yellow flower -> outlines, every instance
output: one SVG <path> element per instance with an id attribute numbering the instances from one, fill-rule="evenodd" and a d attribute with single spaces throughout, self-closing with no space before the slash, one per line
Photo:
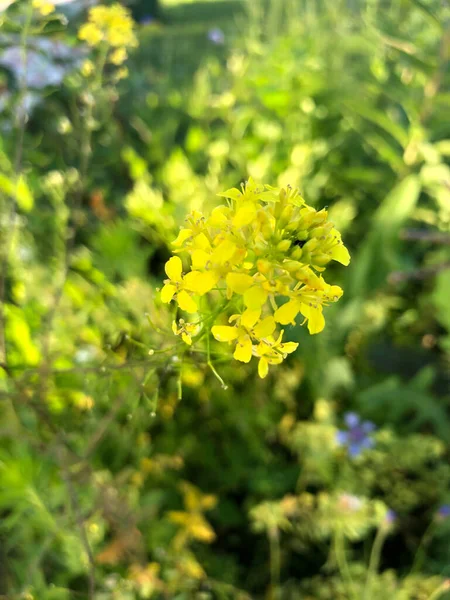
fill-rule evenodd
<path id="1" fill-rule="evenodd" d="M 114 75 L 114 79 L 115 81 L 119 81 L 123 79 L 126 79 L 129 75 L 129 71 L 127 67 L 123 67 L 117 71 Z"/>
<path id="2" fill-rule="evenodd" d="M 338 286 L 331 286 L 325 283 L 323 279 L 311 274 L 314 279 L 315 287 L 310 287 L 308 284 L 303 286 L 293 293 L 291 299 L 276 310 L 274 316 L 276 322 L 284 325 L 295 322 L 297 316 L 300 312 L 308 322 L 308 329 L 311 334 L 315 334 L 321 332 L 325 325 L 325 320 L 323 316 L 323 305 L 337 301 L 342 295 L 342 289 Z"/>
<path id="3" fill-rule="evenodd" d="M 261 310 L 248 309 L 241 315 L 234 315 L 230 318 L 230 322 L 236 321 L 236 326 L 213 326 L 211 332 L 217 341 L 224 342 L 236 341 L 236 347 L 233 355 L 236 360 L 247 363 L 250 362 L 253 352 L 253 339 L 257 341 L 263 338 L 271 336 L 276 327 L 275 319 L 270 315 L 260 321 Z"/>
<path id="4" fill-rule="evenodd" d="M 104 42 L 114 48 L 119 48 L 123 49 L 137 46 L 137 39 L 134 32 L 134 23 L 129 10 L 120 4 L 117 3 L 110 6 L 101 5 L 92 7 L 89 11 L 88 18 L 88 22 L 82 25 L 78 34 L 79 39 L 94 47 Z"/>
<path id="5" fill-rule="evenodd" d="M 173 543 L 175 550 L 180 550 L 192 539 L 207 543 L 211 543 L 216 537 L 214 531 L 202 513 L 207 510 L 213 509 L 217 502 L 217 498 L 210 494 L 202 494 L 200 490 L 188 482 L 182 482 L 180 487 L 183 494 L 185 509 L 184 511 L 170 511 L 168 514 L 169 519 L 180 528 L 174 539 Z"/>
<path id="6" fill-rule="evenodd" d="M 279 189 L 261 185 L 250 179 L 239 189 L 233 188 L 220 195 L 227 199 L 227 203 L 216 207 L 208 217 L 197 211 L 192 212 L 174 242 L 175 254 L 184 253 L 190 260 L 190 270 L 183 276 L 180 257 L 174 256 L 167 262 L 166 269 L 169 278 L 161 292 L 162 302 L 170 302 L 173 298 L 183 310 L 198 311 L 197 301 L 191 296 L 203 296 L 210 293 L 211 304 L 203 300 L 199 317 L 206 325 L 218 316 L 220 321 L 234 311 L 228 325 L 212 324 L 211 333 L 216 340 L 234 345 L 233 356 L 237 361 L 248 363 L 254 355 L 259 359 L 258 370 L 260 377 L 266 377 L 270 365 L 280 363 L 298 347 L 296 342 L 282 342 L 283 331 L 278 331 L 276 326 L 294 323 L 298 315 L 302 314 L 311 334 L 319 333 L 325 326 L 324 307 L 342 297 L 342 288 L 328 284 L 322 275 L 331 259 L 348 266 L 350 256 L 342 241 L 340 234 L 329 220 L 325 208 L 318 211 L 308 205 L 296 189 L 289 187 Z M 191 331 L 184 326 L 174 324 L 174 333 L 183 337 L 188 344 L 192 343 Z"/>
<path id="7" fill-rule="evenodd" d="M 161 291 L 161 301 L 168 304 L 175 296 L 178 304 L 182 310 L 191 313 L 197 312 L 198 306 L 196 302 L 192 297 L 192 293 L 202 296 L 211 290 L 214 286 L 215 282 L 211 274 L 198 271 L 191 271 L 184 276 L 182 274 L 182 264 L 181 260 L 178 256 L 174 256 L 166 263 L 165 268 L 166 273 L 169 277 Z"/>
<path id="8" fill-rule="evenodd" d="M 127 52 L 125 48 L 124 47 L 120 47 L 116 49 L 115 49 L 113 53 L 111 55 L 109 59 L 111 63 L 117 65 L 121 65 L 127 58 Z"/>
<path id="9" fill-rule="evenodd" d="M 183 319 L 179 319 L 179 325 L 178 327 L 176 321 L 173 321 L 172 326 L 172 330 L 175 335 L 181 335 L 182 340 L 188 345 L 192 345 L 192 336 L 197 335 L 200 329 L 199 324 L 189 323 L 185 322 Z"/>
<path id="10" fill-rule="evenodd" d="M 90 60 L 85 60 L 82 65 L 81 68 L 81 72 L 84 77 L 88 77 L 92 75 L 94 72 L 95 68 L 93 62 Z"/>
<path id="11" fill-rule="evenodd" d="M 33 8 L 37 9 L 40 13 L 43 16 L 47 16 L 53 12 L 55 11 L 55 7 L 53 3 L 46 0 L 33 0 L 32 3 Z"/>
<path id="12" fill-rule="evenodd" d="M 217 195 L 223 197 L 237 201 L 241 203 L 249 202 L 253 203 L 263 199 L 271 197 L 271 194 L 267 192 L 264 185 L 258 184 L 249 176 L 249 180 L 241 185 L 241 190 L 233 188 Z"/>
<path id="13" fill-rule="evenodd" d="M 299 344 L 295 342 L 290 342 L 282 343 L 282 338 L 285 331 L 281 331 L 277 339 L 272 336 L 268 336 L 259 343 L 255 350 L 255 356 L 260 357 L 258 365 L 258 373 L 261 378 L 265 378 L 268 373 L 269 365 L 280 364 L 288 354 L 290 354 L 296 350 Z"/>
<path id="14" fill-rule="evenodd" d="M 180 257 L 174 256 L 166 263 L 165 268 L 166 273 L 169 279 L 165 281 L 165 284 L 161 291 L 161 299 L 163 303 L 169 303 L 174 297 L 176 294 L 177 301 L 181 309 L 191 313 L 197 312 L 198 307 L 196 303 L 184 288 L 184 283 L 182 273 L 182 263 Z"/>

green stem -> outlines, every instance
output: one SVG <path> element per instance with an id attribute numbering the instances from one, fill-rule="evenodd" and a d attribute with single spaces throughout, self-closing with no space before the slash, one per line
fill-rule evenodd
<path id="1" fill-rule="evenodd" d="M 378 571 L 380 563 L 382 549 L 388 530 L 385 524 L 382 523 L 378 529 L 375 537 L 371 552 L 368 570 L 363 600 L 370 600 L 372 588 L 373 580 Z"/>
<path id="2" fill-rule="evenodd" d="M 418 571 L 422 565 L 425 557 L 425 550 L 428 545 L 433 537 L 436 521 L 433 519 L 427 528 L 424 533 L 421 540 L 414 558 L 413 564 L 409 575 L 411 575 Z"/>
<path id="3" fill-rule="evenodd" d="M 274 528 L 269 531 L 270 557 L 271 590 L 272 592 L 271 596 L 272 600 L 277 600 L 279 593 L 281 562 L 280 549 L 279 536 L 279 532 L 277 528 Z"/>
<path id="4" fill-rule="evenodd" d="M 450 585 L 449 580 L 445 580 L 442 584 L 438 586 L 426 600 L 436 600 L 441 597 L 441 595 L 450 589 Z"/>
<path id="5" fill-rule="evenodd" d="M 354 600 L 358 600 L 357 596 L 354 589 L 354 584 L 346 557 L 345 546 L 345 539 L 342 531 L 339 529 L 335 532 L 334 539 L 334 547 L 336 560 L 339 571 L 342 577 L 347 584 L 349 593 Z"/>
<path id="6" fill-rule="evenodd" d="M 225 383 L 222 378 L 217 371 L 212 363 L 211 359 L 210 348 L 210 333 L 208 330 L 207 335 L 207 364 L 208 366 L 211 370 L 220 383 L 223 389 L 226 390 L 228 386 Z"/>

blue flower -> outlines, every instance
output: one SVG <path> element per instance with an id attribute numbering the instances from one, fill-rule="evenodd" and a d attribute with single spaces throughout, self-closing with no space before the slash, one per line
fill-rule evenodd
<path id="1" fill-rule="evenodd" d="M 155 18 L 151 15 L 144 15 L 140 20 L 140 24 L 146 26 L 146 25 L 150 25 L 156 22 Z"/>
<path id="2" fill-rule="evenodd" d="M 436 516 L 440 519 L 445 519 L 449 517 L 450 517 L 450 505 L 448 504 L 443 504 L 445 505 L 441 505 L 437 512 Z"/>
<path id="3" fill-rule="evenodd" d="M 208 39 L 213 43 L 217 45 L 221 45 L 224 44 L 225 40 L 225 36 L 223 32 L 220 28 L 213 28 L 208 31 Z"/>
<path id="4" fill-rule="evenodd" d="M 386 513 L 385 520 L 385 521 L 387 525 L 393 525 L 397 519 L 397 515 L 396 512 L 391 509 L 388 509 Z"/>
<path id="5" fill-rule="evenodd" d="M 361 422 L 360 417 L 354 412 L 345 413 L 344 420 L 348 430 L 339 430 L 337 433 L 336 440 L 339 445 L 347 446 L 350 457 L 356 457 L 365 449 L 373 447 L 374 441 L 369 434 L 374 431 L 375 425 L 371 422 L 367 421 Z"/>

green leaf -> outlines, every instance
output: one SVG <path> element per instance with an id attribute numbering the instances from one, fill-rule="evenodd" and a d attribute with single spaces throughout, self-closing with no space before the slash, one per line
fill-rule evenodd
<path id="1" fill-rule="evenodd" d="M 0 173 L 0 189 L 12 199 L 16 201 L 20 209 L 26 212 L 31 211 L 34 205 L 34 200 L 30 189 L 23 175 L 19 176 L 16 182 L 12 180 L 4 174 Z"/>
<path id="2" fill-rule="evenodd" d="M 371 292 L 384 283 L 389 272 L 401 267 L 398 249 L 400 242 L 398 236 L 399 230 L 410 216 L 417 203 L 421 189 L 421 181 L 417 175 L 412 174 L 407 177 L 391 190 L 375 213 L 373 219 L 373 225 L 366 239 L 355 258 L 351 278 L 351 292 L 356 295 L 363 295 L 370 290 Z"/>

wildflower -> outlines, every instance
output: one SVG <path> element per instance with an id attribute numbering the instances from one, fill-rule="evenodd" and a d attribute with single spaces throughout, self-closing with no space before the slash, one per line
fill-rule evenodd
<path id="1" fill-rule="evenodd" d="M 213 43 L 217 45 L 221 45 L 224 44 L 225 38 L 223 31 L 219 28 L 213 28 L 208 31 L 208 39 Z"/>
<path id="2" fill-rule="evenodd" d="M 205 495 L 197 488 L 187 482 L 183 482 L 180 487 L 183 494 L 184 507 L 185 511 L 170 511 L 168 514 L 170 521 L 178 526 L 179 530 L 173 541 L 175 549 L 180 550 L 191 540 L 197 540 L 206 543 L 210 543 L 216 538 L 215 533 L 211 526 L 203 515 L 204 512 L 213 509 L 217 502 L 217 498 L 210 494 Z"/>
<path id="3" fill-rule="evenodd" d="M 81 72 L 84 77 L 89 77 L 93 74 L 95 70 L 95 66 L 91 60 L 87 59 L 88 60 L 85 60 L 81 66 Z"/>
<path id="4" fill-rule="evenodd" d="M 127 52 L 125 48 L 123 47 L 119 47 L 121 48 L 118 48 L 111 54 L 109 59 L 112 64 L 117 65 L 121 65 L 127 58 Z"/>
<path id="5" fill-rule="evenodd" d="M 166 282 L 161 291 L 161 300 L 165 303 L 169 303 L 175 296 L 181 309 L 191 313 L 197 312 L 198 306 L 196 302 L 192 297 L 192 292 L 201 296 L 211 290 L 214 285 L 214 281 L 210 274 L 197 271 L 192 271 L 183 277 L 182 272 L 182 264 L 181 260 L 178 256 L 174 256 L 166 263 L 165 270 L 169 278 Z"/>
<path id="6" fill-rule="evenodd" d="M 151 15 L 145 15 L 140 19 L 139 23 L 144 26 L 151 25 L 155 23 L 156 23 L 156 18 Z"/>
<path id="7" fill-rule="evenodd" d="M 227 202 L 218 206 L 207 217 L 198 211 L 192 211 L 173 243 L 175 255 L 165 264 L 168 277 L 161 292 L 161 300 L 167 303 L 175 300 L 182 310 L 199 313 L 203 321 L 211 323 L 211 332 L 215 340 L 234 345 L 233 355 L 236 360 L 247 363 L 255 356 L 258 360 L 258 371 L 261 378 L 266 377 L 270 365 L 279 364 L 299 346 L 296 342 L 283 341 L 284 332 L 279 326 L 295 323 L 297 316 L 301 313 L 311 334 L 319 333 L 325 326 L 324 309 L 342 296 L 342 289 L 325 281 L 323 274 L 329 261 L 334 260 L 345 265 L 351 260 L 339 233 L 327 219 L 327 210 L 318 211 L 308 206 L 298 191 L 289 186 L 279 189 L 257 183 L 251 178 L 239 188 L 232 188 L 220 194 Z M 177 256 L 182 253 L 190 258 L 190 270 L 183 276 L 181 259 Z M 204 296 L 209 293 L 214 306 L 204 301 L 200 312 L 197 296 Z M 174 329 L 177 334 L 181 331 L 176 325 Z"/>
<path id="8" fill-rule="evenodd" d="M 134 32 L 134 23 L 129 10 L 120 4 L 117 3 L 110 6 L 101 5 L 92 7 L 89 12 L 88 17 L 88 22 L 81 26 L 78 35 L 79 39 L 85 41 L 88 45 L 93 47 L 98 45 L 103 42 L 114 48 L 120 48 L 135 47 L 137 44 L 137 39 Z"/>
<path id="9" fill-rule="evenodd" d="M 172 330 L 175 335 L 181 335 L 182 340 L 188 345 L 192 345 L 192 336 L 195 336 L 200 330 L 199 324 L 185 322 L 183 319 L 179 319 L 179 325 L 178 327 L 176 321 L 173 321 L 172 326 Z"/>
<path id="10" fill-rule="evenodd" d="M 43 16 L 47 16 L 53 12 L 54 12 L 55 8 L 54 4 L 53 3 L 46 0 L 33 0 L 32 3 L 33 8 L 37 9 L 40 13 Z"/>
<path id="11" fill-rule="evenodd" d="M 385 518 L 384 520 L 386 525 L 391 526 L 394 524 L 397 519 L 397 516 L 396 512 L 391 509 L 388 509 L 386 513 Z"/>
<path id="12" fill-rule="evenodd" d="M 439 520 L 443 520 L 447 519 L 450 515 L 450 506 L 449 504 L 445 504 L 440 506 L 436 514 L 437 519 Z"/>
<path id="13" fill-rule="evenodd" d="M 363 506 L 363 501 L 358 497 L 354 495 L 346 493 L 342 493 L 338 498 L 338 506 L 342 511 L 347 512 L 356 512 L 360 510 Z"/>
<path id="14" fill-rule="evenodd" d="M 360 418 L 355 412 L 350 412 L 345 415 L 344 419 L 348 429 L 345 432 L 344 430 L 338 431 L 336 439 L 339 445 L 346 445 L 349 453 L 351 457 L 356 457 L 365 449 L 373 447 L 375 441 L 368 435 L 375 430 L 375 425 L 371 422 L 367 421 L 361 422 Z"/>

